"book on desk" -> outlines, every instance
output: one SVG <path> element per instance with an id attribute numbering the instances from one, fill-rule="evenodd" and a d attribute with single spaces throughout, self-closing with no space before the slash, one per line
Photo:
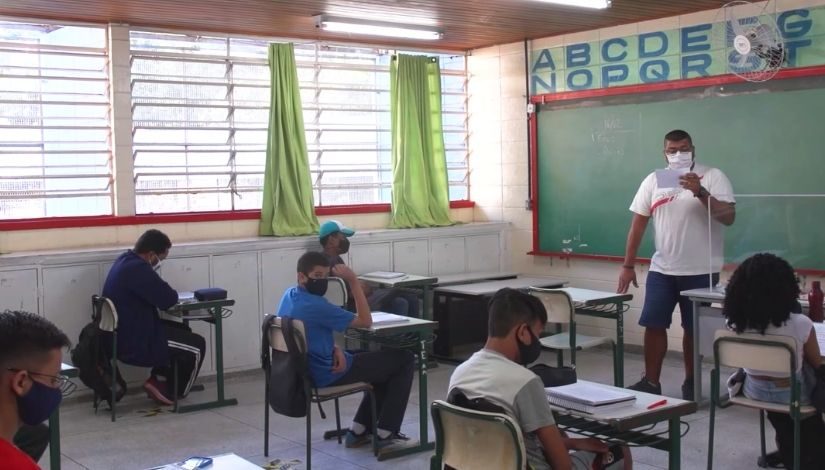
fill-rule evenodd
<path id="1" fill-rule="evenodd" d="M 610 411 L 632 405 L 636 400 L 636 396 L 632 393 L 623 391 L 614 387 L 600 387 L 596 384 L 578 382 L 562 386 L 544 388 L 549 402 L 554 405 L 594 415 L 598 412 Z"/>
<path id="2" fill-rule="evenodd" d="M 375 278 L 376 279 L 388 280 L 401 278 L 407 276 L 406 273 L 398 272 L 378 271 L 374 271 L 376 272 L 372 272 L 364 274 L 363 277 Z"/>

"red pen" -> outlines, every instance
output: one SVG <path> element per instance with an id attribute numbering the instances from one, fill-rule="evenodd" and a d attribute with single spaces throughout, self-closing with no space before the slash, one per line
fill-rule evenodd
<path id="1" fill-rule="evenodd" d="M 647 407 L 647 410 L 650 410 L 667 404 L 667 400 L 665 399 L 658 401 L 651 404 Z"/>

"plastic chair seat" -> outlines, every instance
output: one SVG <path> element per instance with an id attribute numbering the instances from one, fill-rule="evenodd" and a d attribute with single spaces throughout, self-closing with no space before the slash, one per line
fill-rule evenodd
<path id="1" fill-rule="evenodd" d="M 754 409 L 759 409 L 775 413 L 790 414 L 788 404 L 783 404 L 751 399 L 741 395 L 739 396 L 731 397 L 729 401 L 732 404 L 748 407 Z M 812 405 L 800 406 L 800 413 L 802 418 L 814 415 L 818 412 Z"/>
<path id="2" fill-rule="evenodd" d="M 313 394 L 313 400 L 325 401 L 345 396 L 364 391 L 372 390 L 372 386 L 365 382 L 356 382 L 351 384 L 319 388 Z"/>

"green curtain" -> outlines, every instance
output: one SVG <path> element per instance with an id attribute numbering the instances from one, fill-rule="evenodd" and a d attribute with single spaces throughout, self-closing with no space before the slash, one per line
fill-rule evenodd
<path id="1" fill-rule="evenodd" d="M 314 210 L 312 183 L 309 167 L 301 101 L 293 44 L 270 44 L 268 54 L 271 79 L 271 93 L 262 208 L 259 234 L 266 236 L 293 236 L 317 233 L 319 226 Z"/>
<path id="2" fill-rule="evenodd" d="M 449 213 L 449 190 L 444 141 L 442 129 L 440 65 L 437 58 L 433 57 L 404 55 L 400 54 L 393 58 L 391 65 L 391 125 L 393 178 L 392 197 L 392 218 L 390 226 L 396 228 L 443 226 L 452 224 Z"/>

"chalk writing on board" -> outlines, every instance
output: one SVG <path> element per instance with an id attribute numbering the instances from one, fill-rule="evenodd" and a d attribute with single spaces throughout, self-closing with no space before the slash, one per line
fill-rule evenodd
<path id="1" fill-rule="evenodd" d="M 561 239 L 562 247 L 562 252 L 566 254 L 570 254 L 574 252 L 577 248 L 587 248 L 589 245 L 582 240 L 581 231 L 581 225 L 578 225 L 577 228 L 576 233 L 569 238 Z"/>
<path id="2" fill-rule="evenodd" d="M 617 117 L 605 117 L 603 123 L 603 127 L 591 129 L 591 139 L 595 146 L 595 151 L 598 156 L 609 157 L 623 157 L 625 154 L 626 143 L 628 139 L 628 134 L 633 133 L 634 129 L 627 129 L 624 124 L 623 120 Z"/>

